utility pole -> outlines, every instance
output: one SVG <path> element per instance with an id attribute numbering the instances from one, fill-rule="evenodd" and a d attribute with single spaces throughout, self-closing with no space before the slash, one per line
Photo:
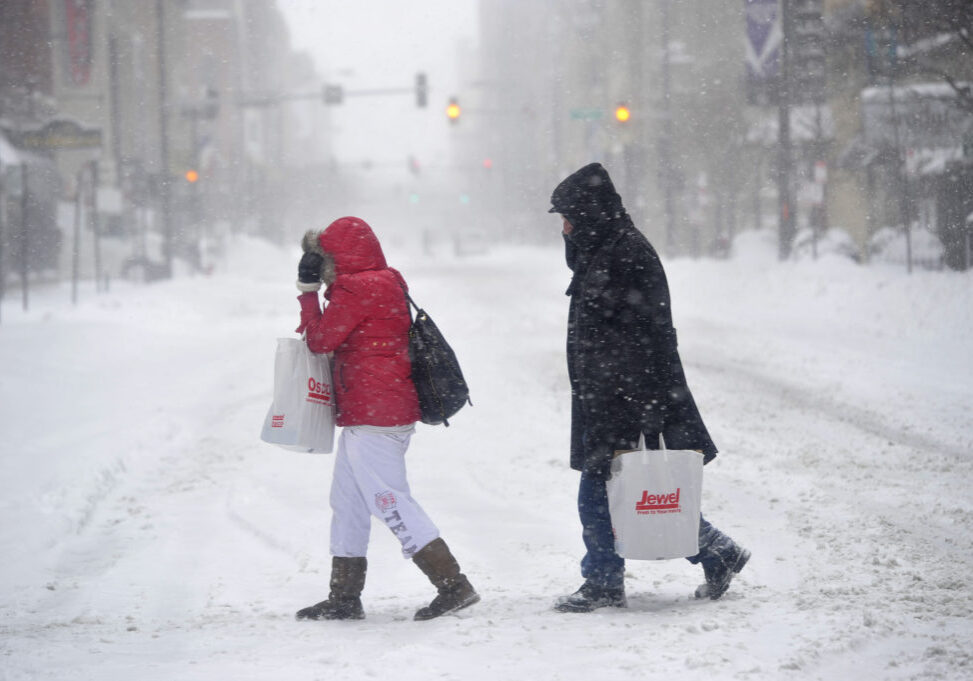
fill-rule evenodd
<path id="1" fill-rule="evenodd" d="M 22 309 L 27 312 L 29 305 L 29 273 L 30 267 L 29 263 L 30 249 L 29 238 L 30 234 L 29 219 L 29 174 L 27 162 L 22 159 L 21 164 L 21 221 L 20 270 L 22 285 Z"/>
<path id="2" fill-rule="evenodd" d="M 94 265 L 95 287 L 96 293 L 108 288 L 103 284 L 101 254 L 101 235 L 98 212 L 97 198 L 99 182 L 99 169 L 97 160 L 88 162 L 88 171 L 90 178 L 90 190 L 88 198 L 88 222 L 92 232 L 94 251 Z"/>
<path id="3" fill-rule="evenodd" d="M 169 113 L 166 72 L 166 46 L 164 0 L 156 0 L 158 85 L 159 93 L 159 134 L 160 156 L 159 185 L 164 241 L 164 253 L 166 278 L 172 278 L 172 265 L 173 255 L 171 201 L 169 168 L 168 127 L 168 117 Z"/>
<path id="4" fill-rule="evenodd" d="M 3 246 L 4 242 L 4 233 L 6 217 L 7 198 L 5 192 L 4 173 L 0 173 L 0 308 L 2 308 L 2 302 L 5 296 L 5 282 L 6 272 L 4 268 L 4 250 Z"/>
<path id="5" fill-rule="evenodd" d="M 792 35 L 791 0 L 780 0 L 782 38 L 780 50 L 780 66 L 778 100 L 778 120 L 779 126 L 777 179 L 779 212 L 779 260 L 785 260 L 789 258 L 795 233 L 795 218 L 793 209 L 792 174 L 792 149 L 790 123 L 791 101 L 791 67 L 790 42 Z"/>
<path id="6" fill-rule="evenodd" d="M 71 296 L 72 304 L 76 305 L 78 300 L 78 286 L 80 266 L 80 248 L 81 226 L 84 208 L 83 204 L 84 198 L 83 193 L 84 191 L 83 186 L 85 174 L 85 167 L 83 167 L 76 172 L 76 184 L 77 188 L 75 196 L 75 203 L 73 227 L 72 270 L 72 279 Z"/>
<path id="7" fill-rule="evenodd" d="M 111 128 L 111 141 L 112 153 L 115 170 L 114 175 L 116 185 L 120 185 L 122 173 L 121 126 L 121 112 L 119 85 L 117 37 L 112 27 L 108 36 L 108 59 L 109 91 L 109 117 Z"/>
<path id="8" fill-rule="evenodd" d="M 892 121 L 894 145 L 896 154 L 896 166 L 899 185 L 899 216 L 903 227 L 906 245 L 907 273 L 912 274 L 912 268 L 911 219 L 909 213 L 908 182 L 906 162 L 906 158 L 902 145 L 896 99 L 896 72 L 898 67 L 897 54 L 897 33 L 893 30 L 890 37 L 889 54 L 889 66 L 888 85 L 890 110 Z"/>
<path id="9" fill-rule="evenodd" d="M 662 31 L 663 53 L 661 66 L 663 86 L 663 137 L 660 146 L 665 206 L 666 251 L 669 256 L 674 255 L 676 244 L 672 169 L 672 147 L 673 135 L 671 95 L 670 14 L 670 0 L 661 0 L 662 8 Z"/>

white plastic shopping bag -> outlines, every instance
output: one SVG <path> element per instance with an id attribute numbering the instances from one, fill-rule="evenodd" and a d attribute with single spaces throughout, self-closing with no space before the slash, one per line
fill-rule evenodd
<path id="1" fill-rule="evenodd" d="M 690 450 L 666 450 L 660 437 L 660 450 L 645 450 L 644 435 L 640 437 L 639 449 L 617 454 L 611 466 L 611 477 L 607 482 L 609 509 L 614 532 L 616 553 L 624 558 L 650 560 L 688 557 L 698 553 L 698 537 L 701 503 L 703 463 L 703 454 Z"/>
<path id="2" fill-rule="evenodd" d="M 329 453 L 333 451 L 334 429 L 334 403 L 330 365 L 327 355 L 311 353 L 304 339 L 279 338 L 275 358 L 274 398 L 265 418 L 261 434 L 261 440 L 290 450 L 313 453 Z"/>

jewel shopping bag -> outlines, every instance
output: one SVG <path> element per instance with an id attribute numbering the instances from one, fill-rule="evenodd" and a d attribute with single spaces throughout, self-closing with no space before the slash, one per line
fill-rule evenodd
<path id="1" fill-rule="evenodd" d="M 660 450 L 646 450 L 643 434 L 637 450 L 616 453 L 611 466 L 611 477 L 607 482 L 609 508 L 615 539 L 615 550 L 621 556 L 628 559 L 655 560 L 692 556 L 698 553 L 698 537 L 702 488 L 703 454 L 692 450 L 666 450 L 660 436 Z"/>

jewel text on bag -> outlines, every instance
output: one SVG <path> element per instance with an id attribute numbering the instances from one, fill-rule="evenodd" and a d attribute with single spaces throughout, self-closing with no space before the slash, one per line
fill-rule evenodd
<path id="1" fill-rule="evenodd" d="M 635 506 L 637 513 L 642 514 L 667 513 L 681 512 L 679 500 L 681 488 L 677 488 L 675 492 L 666 494 L 650 494 L 647 490 L 643 490 L 642 495 L 642 499 L 636 502 Z"/>

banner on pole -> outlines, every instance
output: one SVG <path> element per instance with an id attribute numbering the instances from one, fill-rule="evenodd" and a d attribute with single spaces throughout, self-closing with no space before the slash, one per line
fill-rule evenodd
<path id="1" fill-rule="evenodd" d="M 774 104 L 777 100 L 780 72 L 780 53 L 783 35 L 778 0 L 744 0 L 746 27 L 746 75 L 748 100 L 751 105 L 764 106 Z"/>

